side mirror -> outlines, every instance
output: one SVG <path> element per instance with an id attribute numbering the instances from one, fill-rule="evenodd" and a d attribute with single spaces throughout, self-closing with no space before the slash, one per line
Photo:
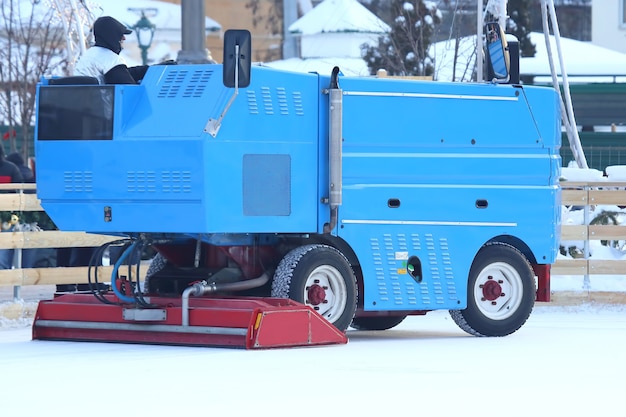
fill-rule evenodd
<path id="1" fill-rule="evenodd" d="M 493 75 L 493 81 L 508 83 L 510 75 L 510 56 L 504 31 L 498 23 L 493 22 L 485 24 L 486 34 L 486 43 L 489 59 L 489 65 L 490 74 Z"/>
<path id="2" fill-rule="evenodd" d="M 251 33 L 247 30 L 227 30 L 224 34 L 223 79 L 223 83 L 226 87 L 233 88 L 244 88 L 250 85 L 251 61 Z"/>

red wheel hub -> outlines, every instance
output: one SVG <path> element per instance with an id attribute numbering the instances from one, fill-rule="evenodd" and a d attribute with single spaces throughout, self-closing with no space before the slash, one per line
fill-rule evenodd
<path id="1" fill-rule="evenodd" d="M 324 289 L 320 285 L 314 284 L 308 288 L 307 293 L 308 302 L 313 305 L 318 305 L 322 303 L 326 298 L 326 293 Z"/>
<path id="2" fill-rule="evenodd" d="M 502 288 L 500 284 L 494 280 L 487 280 L 482 286 L 483 296 L 486 300 L 493 301 L 500 297 L 502 294 Z"/>

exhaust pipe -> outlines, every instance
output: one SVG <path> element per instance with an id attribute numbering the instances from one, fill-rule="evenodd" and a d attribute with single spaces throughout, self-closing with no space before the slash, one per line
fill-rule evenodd
<path id="1" fill-rule="evenodd" d="M 217 283 L 213 282 L 209 283 L 205 281 L 196 283 L 185 289 L 182 295 L 182 326 L 189 326 L 189 297 L 192 296 L 197 296 L 196 297 L 219 291 L 242 291 L 259 287 L 266 284 L 269 280 L 268 273 L 264 273 L 260 276 L 252 279 L 228 283 Z"/>
<path id="2" fill-rule="evenodd" d="M 342 203 L 342 120 L 343 98 L 343 92 L 338 83 L 338 79 L 339 67 L 334 67 L 332 72 L 329 92 L 329 194 L 330 216 L 330 222 L 324 225 L 324 233 L 331 233 L 336 226 L 338 215 L 338 208 Z"/>

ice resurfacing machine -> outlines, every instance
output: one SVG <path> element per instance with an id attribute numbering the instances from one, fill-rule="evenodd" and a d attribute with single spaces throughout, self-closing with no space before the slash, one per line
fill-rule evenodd
<path id="1" fill-rule="evenodd" d="M 503 35 L 489 47 L 495 80 L 483 83 L 454 83 L 343 76 L 337 67 L 329 74 L 287 72 L 250 64 L 250 36 L 246 31 L 226 31 L 224 64 L 158 65 L 150 67 L 140 85 L 98 85 L 79 77 L 45 79 L 38 85 L 36 139 L 38 194 L 42 205 L 59 229 L 119 236 L 118 240 L 96 250 L 89 276 L 93 294 L 68 293 L 40 303 L 33 326 L 34 339 L 108 341 L 258 348 L 346 343 L 346 329 L 383 330 L 396 326 L 407 316 L 445 308 L 463 330 L 478 336 L 505 336 L 519 329 L 529 317 L 537 296 L 535 277 L 546 280 L 557 253 L 560 222 L 560 113 L 554 89 L 524 86 L 515 81 Z M 102 276 L 97 266 L 106 248 L 124 251 L 116 260 L 112 276 Z M 158 252 L 147 271 L 141 272 L 139 259 L 147 247 Z"/>

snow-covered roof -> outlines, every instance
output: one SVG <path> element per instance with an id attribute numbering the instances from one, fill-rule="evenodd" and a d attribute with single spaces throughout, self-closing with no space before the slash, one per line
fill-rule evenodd
<path id="1" fill-rule="evenodd" d="M 568 76 L 577 76 L 569 81 L 591 82 L 613 82 L 612 77 L 596 77 L 600 75 L 626 75 L 626 54 L 595 45 L 589 42 L 583 42 L 567 38 L 561 38 L 560 42 L 563 53 L 564 65 Z M 529 37 L 536 48 L 536 55 L 532 57 L 521 58 L 520 67 L 521 74 L 544 75 L 550 75 L 550 69 L 544 33 L 532 32 Z M 559 65 L 555 37 L 550 35 L 550 43 L 557 73 L 561 75 L 561 69 Z M 581 75 L 594 75 L 593 79 L 582 79 Z M 622 77 L 621 82 L 626 81 L 626 77 Z"/>
<path id="2" fill-rule="evenodd" d="M 330 75 L 334 67 L 338 66 L 343 74 L 347 76 L 369 76 L 369 70 L 365 61 L 360 58 L 339 58 L 328 57 L 324 58 L 311 58 L 307 59 L 293 58 L 265 63 L 262 65 L 277 69 L 298 72 L 314 72 L 325 75 Z"/>
<path id="3" fill-rule="evenodd" d="M 305 35 L 310 35 L 328 32 L 352 32 L 375 33 L 385 33 L 390 31 L 390 27 L 356 0 L 325 0 L 288 27 L 289 32 Z"/>
<path id="4" fill-rule="evenodd" d="M 560 43 L 564 62 L 567 75 L 571 77 L 570 82 L 626 82 L 626 76 L 615 78 L 609 76 L 616 75 L 626 75 L 626 54 L 621 53 L 589 43 L 566 38 L 561 38 Z M 532 32 L 529 39 L 536 47 L 536 53 L 534 57 L 523 57 L 520 61 L 520 75 L 547 75 L 548 77 L 535 78 L 535 82 L 549 82 L 550 67 L 544 33 Z M 429 52 L 435 59 L 435 79 L 441 81 L 452 81 L 452 70 L 455 46 L 455 40 L 438 42 L 431 45 Z M 475 54 L 475 36 L 469 36 L 460 39 L 459 53 L 456 64 L 455 79 L 468 81 L 474 64 Z M 550 40 L 551 48 L 557 74 L 561 74 L 561 69 L 558 63 L 558 57 L 555 37 L 551 35 Z M 581 77 L 585 75 L 592 77 Z"/>

